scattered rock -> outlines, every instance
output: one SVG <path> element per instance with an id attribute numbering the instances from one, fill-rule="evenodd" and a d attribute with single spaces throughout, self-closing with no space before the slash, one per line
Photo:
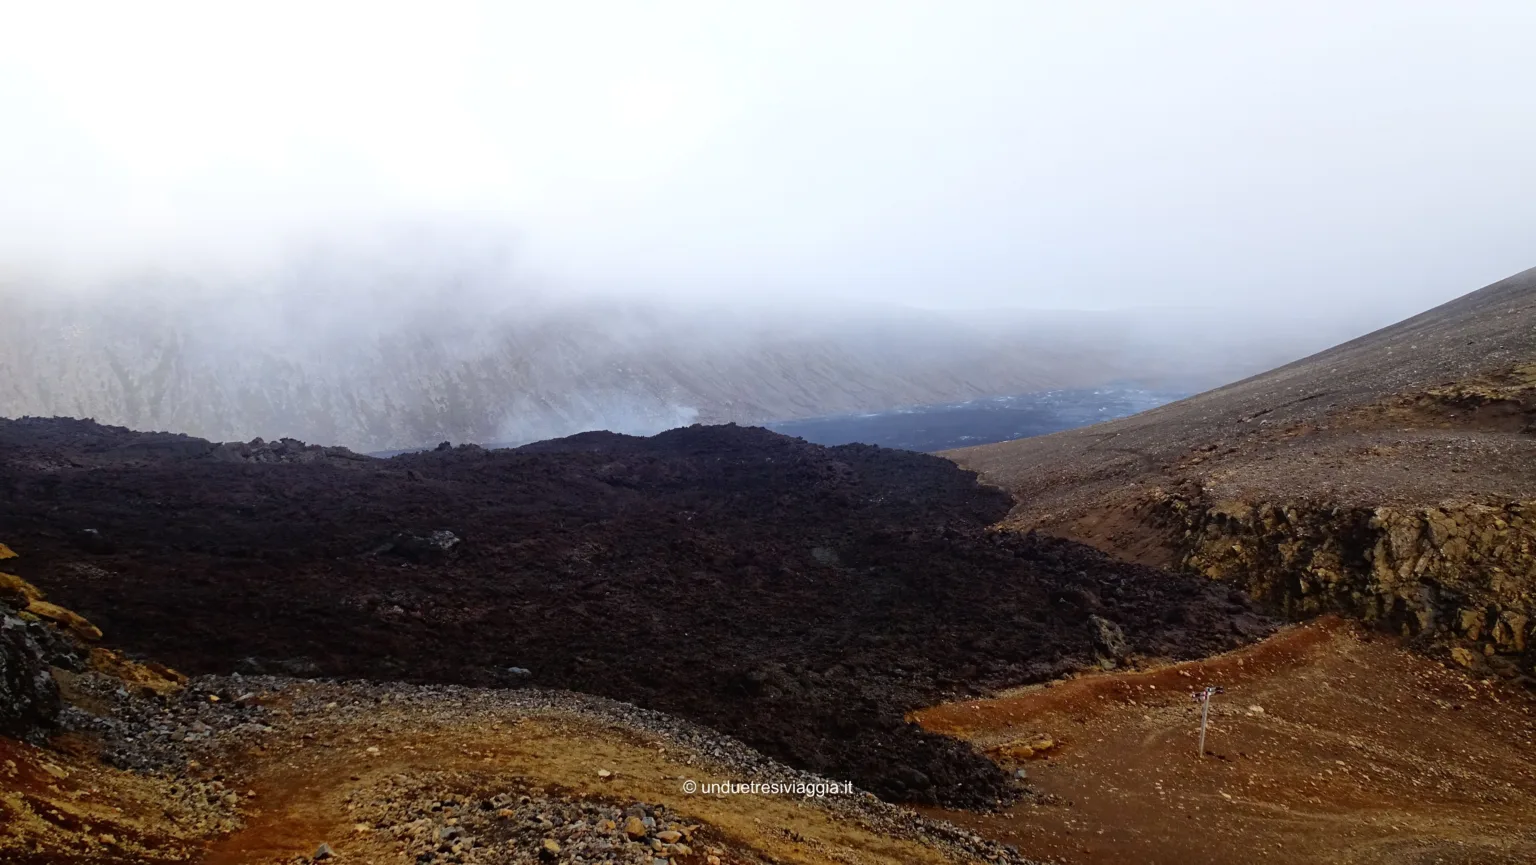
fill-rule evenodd
<path id="1" fill-rule="evenodd" d="M 318 664 L 306 658 L 292 658 L 276 662 L 274 666 L 283 672 L 298 678 L 313 678 L 321 675 L 322 670 Z"/>
<path id="2" fill-rule="evenodd" d="M 811 548 L 810 553 L 811 557 L 819 564 L 828 567 L 835 567 L 840 563 L 840 559 L 835 550 L 827 547 L 818 547 Z"/>
<path id="3" fill-rule="evenodd" d="M 395 535 L 391 540 L 380 547 L 376 552 L 391 554 L 419 564 L 439 562 L 449 557 L 462 541 L 453 533 L 446 530 L 436 530 L 425 536 L 402 533 Z"/>
<path id="4" fill-rule="evenodd" d="M 336 855 L 328 843 L 321 843 L 311 858 L 315 861 L 320 861 L 329 859 Z"/>
<path id="5" fill-rule="evenodd" d="M 1108 659 L 1122 662 L 1130 652 L 1129 644 L 1121 628 L 1113 622 L 1095 614 L 1089 616 L 1090 635 L 1095 649 Z"/>
<path id="6" fill-rule="evenodd" d="M 367 456 L 355 453 L 344 447 L 313 445 L 291 438 L 283 438 L 269 443 L 259 437 L 247 443 L 237 442 L 226 442 L 210 446 L 202 457 L 222 462 L 275 463 L 310 463 L 335 461 L 360 462 L 370 460 Z"/>
<path id="7" fill-rule="evenodd" d="M 1055 748 L 1057 744 L 1053 738 L 1047 735 L 1037 735 L 1029 738 L 1000 746 L 992 752 L 1003 759 L 1016 761 L 1029 760 L 1041 755 Z"/>

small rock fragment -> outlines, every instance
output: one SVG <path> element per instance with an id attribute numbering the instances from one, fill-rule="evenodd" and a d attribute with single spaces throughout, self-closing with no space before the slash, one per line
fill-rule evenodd
<path id="1" fill-rule="evenodd" d="M 1121 628 L 1115 623 L 1097 615 L 1089 615 L 1090 636 L 1096 649 L 1108 660 L 1123 661 L 1129 653 L 1129 644 Z"/>

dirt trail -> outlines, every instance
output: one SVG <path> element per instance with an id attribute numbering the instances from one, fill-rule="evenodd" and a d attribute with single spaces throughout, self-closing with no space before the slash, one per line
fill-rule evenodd
<path id="1" fill-rule="evenodd" d="M 684 794 L 681 786 L 686 778 L 701 783 L 730 780 L 666 755 L 665 747 L 626 731 L 577 718 L 520 719 L 505 726 L 449 726 L 428 730 L 409 730 L 369 740 L 380 751 L 376 758 L 360 747 L 343 750 L 311 745 L 257 766 L 251 783 L 261 807 L 241 830 L 217 842 L 203 861 L 207 865 L 262 863 L 311 854 L 324 841 L 346 860 L 391 861 L 402 858 L 390 835 L 356 829 L 353 811 L 362 805 L 361 795 L 385 777 L 422 772 L 459 772 L 488 777 L 517 776 L 572 796 L 658 803 L 707 827 L 702 833 L 726 846 L 785 863 L 937 863 L 949 861 L 936 850 L 912 842 L 881 836 L 835 816 L 811 802 L 783 797 L 750 795 L 723 797 Z"/>
<path id="2" fill-rule="evenodd" d="M 22 865 L 181 863 L 292 865 L 324 860 L 323 844 L 341 861 L 409 865 L 519 865 L 569 863 L 704 865 L 877 865 L 881 863 L 1025 865 L 1016 851 L 840 784 L 786 767 L 734 740 L 677 718 L 589 695 L 536 689 L 479 689 L 262 677 L 200 677 L 176 692 L 129 691 L 114 677 L 93 673 L 67 679 L 70 728 L 43 747 L 0 738 L 0 862 Z M 778 787 L 719 794 L 713 788 L 724 783 Z"/>
<path id="3" fill-rule="evenodd" d="M 1016 844 L 1025 856 L 1064 862 L 1212 863 L 1529 863 L 1536 859 L 1536 700 L 1499 681 L 1477 680 L 1405 650 L 1393 641 L 1332 619 L 1286 630 L 1262 643 L 1211 659 L 1136 673 L 1094 675 L 1017 691 L 995 700 L 954 703 L 915 713 L 922 726 L 994 749 L 1048 735 L 1057 745 L 1021 763 L 1032 784 L 1057 798 L 1053 804 L 1024 804 L 994 815 L 930 811 L 996 840 Z M 1206 759 L 1195 757 L 1198 710 L 1190 692 L 1206 684 L 1222 685 L 1226 692 L 1215 699 Z"/>

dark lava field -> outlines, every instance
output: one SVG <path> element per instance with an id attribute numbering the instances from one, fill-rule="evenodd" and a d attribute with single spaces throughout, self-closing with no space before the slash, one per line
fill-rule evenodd
<path id="1" fill-rule="evenodd" d="M 376 459 L 290 441 L 216 445 L 184 436 L 137 432 L 66 419 L 0 421 L 0 538 L 23 555 L 9 567 L 102 628 L 111 644 L 192 673 L 233 671 L 581 690 L 673 713 L 729 733 L 786 762 L 861 785 L 887 799 L 983 808 L 1011 796 L 1010 779 L 967 745 L 906 724 L 903 713 L 945 699 L 1050 678 L 1108 655 L 1203 656 L 1252 640 L 1273 627 L 1243 596 L 1206 581 L 1116 561 L 1077 543 L 988 529 L 1011 509 L 1011 498 L 942 458 L 863 445 L 822 447 L 757 428 L 696 426 L 642 438 L 596 432 L 504 451 L 468 446 Z M 1124 633 L 1124 648 L 1103 640 L 1106 621 Z"/>
<path id="2" fill-rule="evenodd" d="M 1032 437 L 1077 428 L 1134 414 L 1189 396 L 1189 390 L 1150 390 L 1137 387 L 1112 385 L 1093 389 L 1069 389 L 971 400 L 966 402 L 917 406 L 875 413 L 819 417 L 766 424 L 771 430 L 824 445 L 863 443 L 923 452 L 933 452 Z"/>

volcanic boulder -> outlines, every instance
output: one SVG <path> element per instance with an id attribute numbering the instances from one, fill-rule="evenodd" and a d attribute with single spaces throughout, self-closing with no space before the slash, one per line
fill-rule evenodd
<path id="1" fill-rule="evenodd" d="M 46 650 L 32 634 L 28 624 L 11 607 L 0 605 L 0 734 L 40 744 L 55 724 L 60 708 L 60 697 L 58 687 L 51 673 Z"/>

